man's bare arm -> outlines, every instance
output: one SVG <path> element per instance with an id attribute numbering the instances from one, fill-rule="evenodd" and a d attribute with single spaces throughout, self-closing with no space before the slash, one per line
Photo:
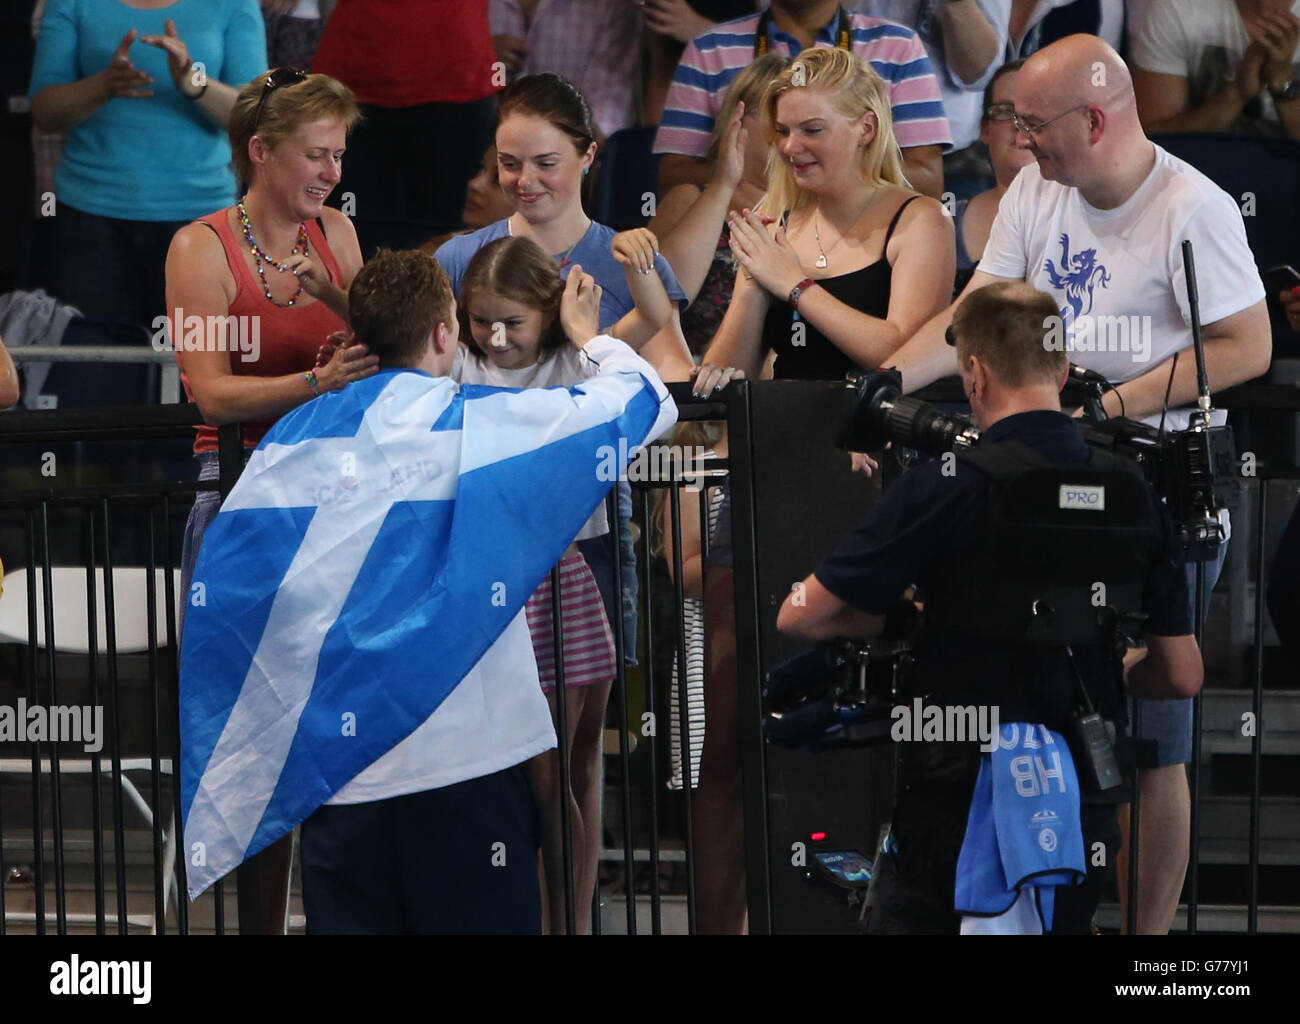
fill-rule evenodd
<path id="1" fill-rule="evenodd" d="M 901 150 L 904 174 L 915 191 L 939 200 L 943 198 L 943 174 L 942 147 L 938 145 L 928 145 L 905 148 Z"/>
<path id="2" fill-rule="evenodd" d="M 1260 376 L 1268 370 L 1271 360 L 1271 331 L 1265 302 L 1262 300 L 1248 308 L 1204 327 L 1207 376 L 1212 391 L 1217 392 Z M 1158 413 L 1164 405 L 1164 395 L 1169 383 L 1171 356 L 1147 372 L 1122 384 L 1105 395 L 1102 404 L 1110 416 L 1122 414 L 1116 390 L 1123 399 L 1123 414 L 1131 418 L 1139 418 Z M 1197 394 L 1196 359 L 1190 347 L 1179 354 L 1168 406 L 1173 408 L 1193 402 Z"/>
<path id="3" fill-rule="evenodd" d="M 1171 637 L 1148 635 L 1146 657 L 1136 662 L 1126 675 L 1126 685 L 1131 694 L 1149 699 L 1186 699 L 1196 696 L 1203 684 L 1203 664 L 1200 650 L 1193 635 Z"/>
<path id="4" fill-rule="evenodd" d="M 864 612 L 850 606 L 835 596 L 820 583 L 814 575 L 810 575 L 787 597 L 778 614 L 777 627 L 784 635 L 809 641 L 818 641 L 844 637 L 861 637 L 879 635 L 883 630 L 885 617 Z"/>
<path id="5" fill-rule="evenodd" d="M 1227 132 L 1245 106 L 1247 99 L 1235 83 L 1230 83 L 1195 109 L 1190 108 L 1190 88 L 1186 76 L 1153 73 L 1134 67 L 1133 77 L 1139 116 L 1143 126 L 1148 133 L 1181 132 Z"/>
<path id="6" fill-rule="evenodd" d="M 999 56 L 999 37 L 997 31 L 974 0 L 953 0 L 939 6 L 938 15 L 943 28 L 945 48 L 950 69 L 967 85 L 980 79 L 993 61 Z"/>
<path id="7" fill-rule="evenodd" d="M 895 352 L 890 364 L 902 373 L 904 391 L 914 392 L 938 379 L 958 372 L 955 350 L 946 343 L 945 333 L 952 320 L 955 309 L 959 302 L 975 290 L 1007 279 L 976 270 L 956 301 L 929 320 Z"/>

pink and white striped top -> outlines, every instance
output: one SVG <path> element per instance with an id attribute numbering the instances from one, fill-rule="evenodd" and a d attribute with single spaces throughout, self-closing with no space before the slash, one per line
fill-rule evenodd
<path id="1" fill-rule="evenodd" d="M 726 88 L 738 72 L 753 59 L 755 36 L 761 15 L 754 14 L 716 25 L 687 44 L 670 87 L 652 151 L 704 158 Z M 901 149 L 938 144 L 950 150 L 953 139 L 943 106 L 939 84 L 921 40 L 910 28 L 856 12 L 848 14 L 852 52 L 867 60 L 888 85 L 896 139 Z M 799 41 L 769 23 L 769 52 L 796 55 L 800 50 Z M 835 44 L 837 25 L 835 19 L 819 31 L 813 45 L 830 46 Z"/>

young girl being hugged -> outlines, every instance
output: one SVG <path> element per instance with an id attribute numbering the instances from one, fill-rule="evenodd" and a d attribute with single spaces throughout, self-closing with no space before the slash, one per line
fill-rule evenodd
<path id="1" fill-rule="evenodd" d="M 577 927 L 585 933 L 595 888 L 600 839 L 600 758 L 606 708 L 616 670 L 614 638 L 595 578 L 576 542 L 608 534 L 610 530 L 603 501 L 574 539 L 559 564 L 566 736 L 570 757 L 570 779 L 562 779 L 558 752 L 547 751 L 529 762 L 528 771 L 540 809 L 543 862 L 543 912 L 551 933 L 564 932 L 565 920 L 560 798 L 568 799 L 572 824 L 574 889 Z M 570 386 L 596 375 L 598 369 L 582 348 L 599 331 L 596 318 L 579 313 L 578 294 L 587 292 L 599 303 L 600 289 L 579 265 L 572 266 L 566 286 L 552 258 L 532 239 L 516 235 L 491 242 L 475 252 L 462 278 L 458 307 L 463 341 L 451 374 L 462 383 L 516 388 Z M 558 726 L 553 629 L 552 580 L 548 574 L 528 601 L 526 612 L 542 684 Z M 568 291 L 576 293 L 562 305 Z"/>

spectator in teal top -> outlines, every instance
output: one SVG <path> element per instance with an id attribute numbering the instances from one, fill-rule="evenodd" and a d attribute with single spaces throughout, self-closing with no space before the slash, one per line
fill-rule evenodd
<path id="1" fill-rule="evenodd" d="M 54 216 L 55 286 L 59 298 L 80 308 L 89 317 L 148 325 L 164 308 L 164 260 L 173 233 L 189 221 L 235 202 L 236 190 L 226 126 L 238 90 L 267 66 L 264 27 L 257 0 L 49 0 L 40 28 L 30 89 L 33 117 L 39 131 L 66 133 L 67 140 L 43 214 Z"/>

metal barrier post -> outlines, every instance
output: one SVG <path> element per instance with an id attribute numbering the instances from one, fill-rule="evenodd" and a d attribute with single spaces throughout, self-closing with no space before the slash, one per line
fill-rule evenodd
<path id="1" fill-rule="evenodd" d="M 736 665 L 740 725 L 749 929 L 750 934 L 771 934 L 772 920 L 765 767 L 760 676 L 761 655 L 758 598 L 754 474 L 750 396 L 750 381 L 732 382 L 723 396 L 726 403 L 730 468 L 735 599 Z"/>
<path id="2" fill-rule="evenodd" d="M 38 936 L 46 934 L 45 910 L 44 845 L 41 775 L 40 741 L 32 740 L 33 829 L 36 928 Z M 27 562 L 32 569 L 31 580 L 28 590 L 28 640 L 29 698 L 33 706 L 39 704 L 37 649 L 35 641 L 37 634 L 37 624 L 34 569 L 37 564 L 35 538 L 35 515 L 28 509 L 26 522 Z"/>
<path id="3" fill-rule="evenodd" d="M 125 867 L 125 836 L 122 781 L 120 692 L 116 638 L 116 610 L 113 581 L 113 565 L 108 498 L 102 498 L 100 504 L 104 541 L 104 570 L 106 637 L 108 654 L 109 685 L 112 704 L 112 752 L 115 882 L 119 935 L 127 934 L 127 901 Z"/>
<path id="4" fill-rule="evenodd" d="M 649 848 L 648 852 L 651 875 L 654 882 L 651 888 L 651 933 L 659 936 L 662 932 L 662 902 L 658 882 L 660 875 L 658 774 L 656 760 L 656 737 L 651 735 L 648 756 L 650 778 L 649 831 Z M 653 604 L 650 598 L 650 586 L 645 586 L 642 595 L 645 612 L 646 650 L 646 706 L 652 722 L 657 722 L 654 698 L 656 687 L 655 673 L 656 651 Z M 643 508 L 642 532 L 643 562 L 649 576 L 648 567 L 652 565 L 652 518 L 648 501 Z M 626 886 L 631 907 L 635 906 L 635 871 L 630 866 L 627 872 Z M 632 863 L 631 843 L 625 862 Z M 634 915 L 634 909 L 628 912 Z"/>
<path id="5" fill-rule="evenodd" d="M 101 790 L 102 770 L 100 754 L 97 750 L 91 758 L 92 848 L 96 935 L 106 934 L 102 798 Z M 85 518 L 87 530 L 86 562 L 88 667 L 92 707 L 101 707 L 98 670 L 98 622 L 94 518 L 93 509 L 88 509 Z"/>
<path id="6" fill-rule="evenodd" d="M 1258 484 L 1255 535 L 1255 563 L 1257 570 L 1255 592 L 1252 697 L 1252 710 L 1255 726 L 1251 742 L 1251 788 L 1249 818 L 1249 844 L 1247 930 L 1251 934 L 1257 934 L 1259 902 L 1258 883 L 1260 850 L 1263 714 L 1263 651 L 1265 600 L 1265 581 L 1264 560 L 1267 519 L 1268 479 L 1261 477 Z"/>

